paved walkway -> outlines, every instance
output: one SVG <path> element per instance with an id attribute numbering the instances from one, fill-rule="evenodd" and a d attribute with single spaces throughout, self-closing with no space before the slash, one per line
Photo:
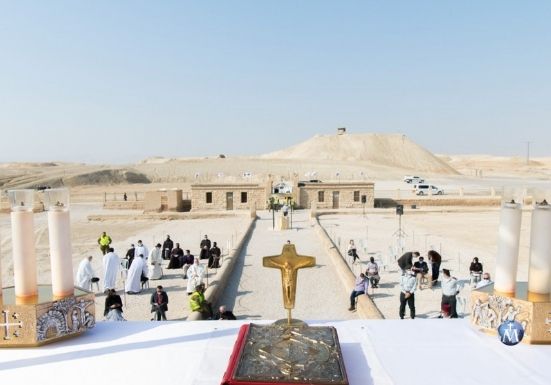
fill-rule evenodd
<path id="1" fill-rule="evenodd" d="M 356 319 L 355 313 L 348 311 L 349 291 L 343 287 L 340 281 L 335 275 L 332 262 L 322 248 L 318 238 L 309 222 L 307 209 L 293 214 L 293 229 L 285 231 L 272 231 L 272 214 L 265 211 L 258 212 L 259 218 L 250 237 L 237 261 L 225 291 L 219 301 L 232 309 L 238 318 L 263 319 L 280 319 L 286 317 L 281 286 L 281 274 L 279 269 L 263 268 L 262 257 L 281 253 L 283 246 L 288 239 L 295 244 L 297 251 L 300 255 L 316 256 L 317 267 L 301 269 L 298 274 L 298 284 L 295 309 L 292 314 L 294 318 L 306 320 L 325 320 Z"/>

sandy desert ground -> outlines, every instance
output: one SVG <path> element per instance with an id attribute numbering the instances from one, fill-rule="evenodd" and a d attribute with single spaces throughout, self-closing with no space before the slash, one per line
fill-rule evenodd
<path id="1" fill-rule="evenodd" d="M 523 158 L 480 155 L 434 155 L 401 135 L 342 135 L 319 136 L 284 150 L 255 157 L 221 157 L 217 155 L 203 158 L 150 158 L 136 164 L 122 165 L 91 165 L 54 162 L 34 163 L 0 164 L 0 204 L 6 207 L 5 191 L 14 188 L 31 188 L 41 186 L 70 187 L 72 204 L 72 236 L 75 270 L 83 255 L 95 255 L 94 264 L 100 278 L 102 273 L 96 239 L 103 230 L 112 235 L 117 252 L 122 256 L 131 242 L 141 238 L 149 246 L 163 240 L 167 233 L 197 254 L 201 236 L 206 233 L 224 247 L 228 239 L 239 237 L 247 223 L 247 213 L 228 218 L 167 221 L 87 221 L 87 215 L 103 213 L 102 199 L 121 200 L 125 191 L 131 199 L 140 199 L 147 190 L 177 187 L 187 191 L 193 182 L 213 182 L 260 181 L 269 174 L 286 180 L 295 172 L 301 179 L 342 180 L 374 180 L 376 197 L 413 196 L 410 186 L 401 181 L 404 175 L 420 175 L 445 190 L 447 195 L 457 195 L 461 187 L 466 195 L 488 195 L 492 187 L 499 195 L 506 187 L 529 192 L 551 190 L 551 157 L 533 159 L 528 163 Z M 408 210 L 403 217 L 406 250 L 417 249 L 424 254 L 431 247 L 442 251 L 446 265 L 461 279 L 466 279 L 469 261 L 477 255 L 490 273 L 494 271 L 497 231 L 499 212 L 496 208 L 444 208 Z M 279 252 L 281 243 L 292 238 L 297 247 L 324 260 L 323 250 L 318 249 L 307 225 L 301 225 L 300 229 L 280 234 L 267 231 L 265 213 L 259 212 L 260 219 L 233 275 L 223 301 L 235 308 L 238 315 L 256 318 L 276 318 L 281 295 L 272 282 L 267 287 L 265 277 L 278 281 L 275 275 L 266 275 L 258 264 L 258 258 Z M 381 288 L 372 293 L 374 301 L 387 318 L 397 318 L 397 273 L 394 262 L 396 240 L 392 235 L 397 229 L 397 218 L 393 210 L 383 209 L 364 215 L 359 211 L 351 215 L 334 214 L 321 217 L 321 223 L 342 249 L 350 238 L 361 244 L 361 256 L 364 261 L 371 255 L 377 256 L 385 266 Z M 328 304 L 329 311 L 321 314 L 316 300 L 301 304 L 307 307 L 299 316 L 318 319 L 355 317 L 346 311 L 349 289 L 332 284 L 330 265 L 319 271 L 328 285 L 326 290 L 335 292 Z M 185 319 L 188 314 L 183 282 L 180 272 L 165 271 L 166 275 L 162 282 L 172 296 L 168 319 Z M 0 254 L 3 286 L 12 285 L 12 274 L 9 214 L 0 212 Z M 49 282 L 47 227 L 45 213 L 38 213 L 35 219 L 36 248 L 39 261 L 39 282 Z M 142 295 L 130 297 L 125 312 L 128 319 L 150 319 L 148 301 L 152 288 Z M 433 317 L 438 309 L 439 289 L 422 291 L 418 298 L 419 316 Z M 524 213 L 518 279 L 526 279 L 529 229 L 529 213 Z M 307 296 L 316 295 L 312 278 L 304 278 Z M 98 314 L 102 313 L 104 296 L 100 294 L 97 298 Z M 462 296 L 469 297 L 467 284 Z M 306 211 L 296 215 L 306 217 Z"/>

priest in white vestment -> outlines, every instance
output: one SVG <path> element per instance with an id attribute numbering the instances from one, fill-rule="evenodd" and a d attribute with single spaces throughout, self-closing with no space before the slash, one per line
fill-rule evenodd
<path id="1" fill-rule="evenodd" d="M 143 255 L 144 261 L 147 261 L 149 255 L 149 251 L 147 247 L 143 244 L 141 240 L 138 240 L 137 245 L 135 248 L 134 255 L 134 256 Z"/>
<path id="2" fill-rule="evenodd" d="M 204 265 L 200 264 L 199 258 L 195 258 L 194 264 L 189 267 L 187 271 L 188 282 L 187 283 L 187 291 L 188 295 L 192 294 L 195 290 L 196 286 L 202 283 L 205 273 L 205 269 Z"/>
<path id="3" fill-rule="evenodd" d="M 82 288 L 86 290 L 91 290 L 92 279 L 95 275 L 91 262 L 93 257 L 89 256 L 83 259 L 80 263 L 75 277 L 75 285 Z"/>
<path id="4" fill-rule="evenodd" d="M 162 270 L 161 266 L 162 262 L 162 254 L 161 245 L 162 244 L 158 243 L 155 248 L 151 250 L 148 261 L 149 274 L 148 275 L 149 279 L 153 280 L 157 280 L 162 278 Z"/>
<path id="5" fill-rule="evenodd" d="M 132 294 L 136 294 L 141 292 L 142 286 L 142 276 L 147 277 L 148 272 L 147 265 L 144 259 L 142 254 L 136 254 L 132 264 L 128 270 L 127 279 L 125 285 L 125 289 L 126 293 Z"/>
<path id="6" fill-rule="evenodd" d="M 114 252 L 114 248 L 109 248 L 108 253 L 104 255 L 103 259 L 104 277 L 103 283 L 104 287 L 104 292 L 106 292 L 110 289 L 116 289 L 116 281 L 120 268 L 120 260 L 118 256 Z"/>

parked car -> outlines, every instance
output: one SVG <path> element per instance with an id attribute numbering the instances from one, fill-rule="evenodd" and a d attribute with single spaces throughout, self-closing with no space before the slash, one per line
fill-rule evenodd
<path id="1" fill-rule="evenodd" d="M 444 190 L 437 187 L 433 185 L 423 184 L 419 184 L 415 187 L 414 191 L 416 195 L 429 195 L 429 191 L 431 191 L 433 196 L 434 195 L 442 195 L 444 194 Z"/>
<path id="2" fill-rule="evenodd" d="M 403 180 L 405 182 L 411 184 L 415 184 L 424 183 L 424 179 L 418 176 L 405 176 Z"/>

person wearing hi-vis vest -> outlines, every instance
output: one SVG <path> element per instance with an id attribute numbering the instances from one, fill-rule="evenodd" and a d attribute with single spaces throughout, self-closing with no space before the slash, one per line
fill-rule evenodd
<path id="1" fill-rule="evenodd" d="M 105 255 L 107 252 L 109 248 L 112 241 L 111 237 L 106 234 L 106 232 L 103 232 L 101 236 L 98 239 L 98 244 L 100 245 L 100 249 L 103 255 Z"/>

